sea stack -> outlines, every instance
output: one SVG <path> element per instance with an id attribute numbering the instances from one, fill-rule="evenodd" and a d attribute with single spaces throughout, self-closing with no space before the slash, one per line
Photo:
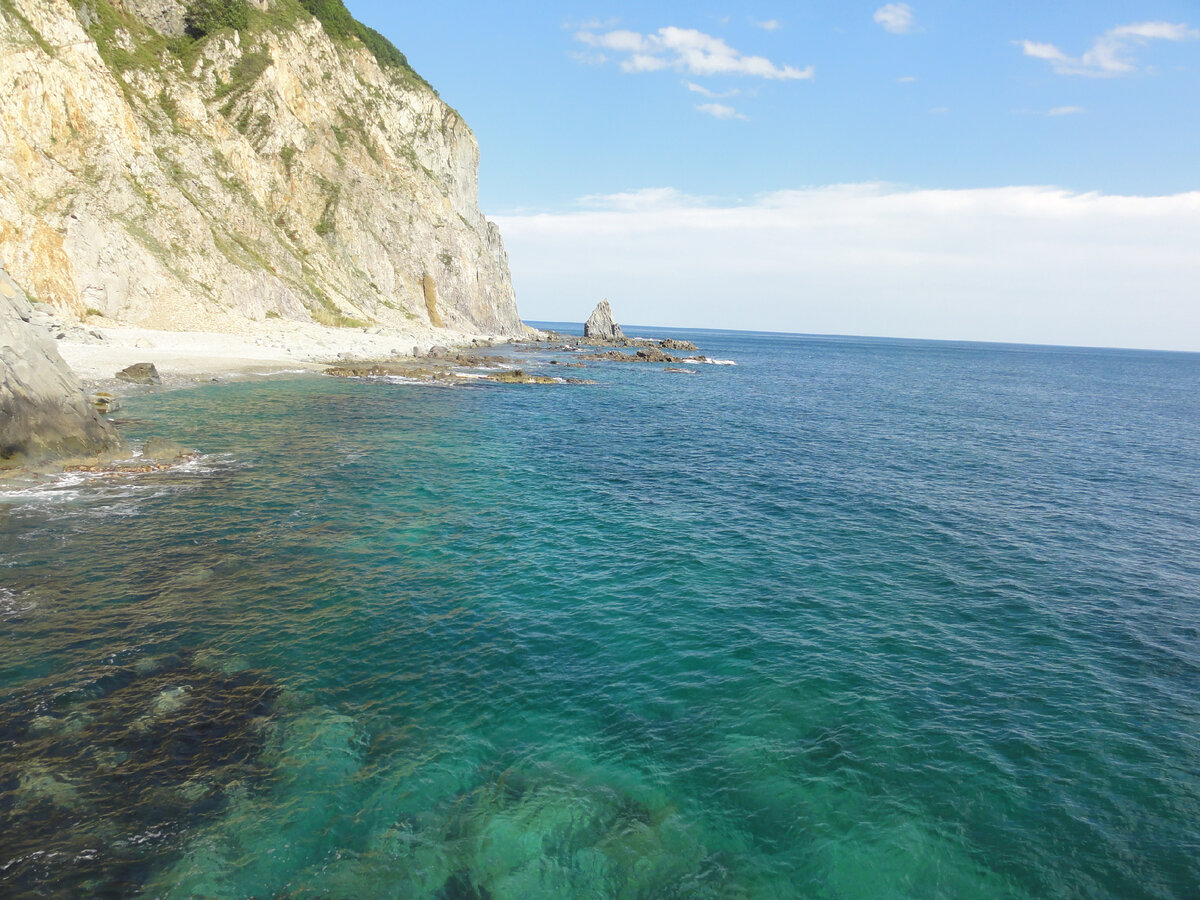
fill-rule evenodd
<path id="1" fill-rule="evenodd" d="M 609 340 L 624 340 L 625 337 L 620 326 L 614 320 L 610 304 L 608 299 L 602 299 L 597 305 L 588 319 L 584 326 L 584 336 L 588 338 L 595 338 Z"/>
<path id="2" fill-rule="evenodd" d="M 111 424 L 101 417 L 87 399 L 80 383 L 63 360 L 53 342 L 35 320 L 37 316 L 24 291 L 0 267 L 0 469 L 79 458 L 94 458 L 117 451 L 122 444 Z"/>

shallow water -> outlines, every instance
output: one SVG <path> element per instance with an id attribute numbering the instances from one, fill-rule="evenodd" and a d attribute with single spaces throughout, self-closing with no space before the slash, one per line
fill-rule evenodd
<path id="1" fill-rule="evenodd" d="M 737 366 L 697 366 L 695 376 L 614 363 L 564 373 L 597 379 L 597 386 L 444 388 L 311 377 L 214 385 L 130 400 L 128 435 L 167 435 L 207 452 L 191 468 L 118 482 L 82 481 L 6 496 L 0 504 L 0 893 L 42 896 L 525 898 L 1196 897 L 1200 892 L 1200 356 L 693 332 L 705 352 Z"/>

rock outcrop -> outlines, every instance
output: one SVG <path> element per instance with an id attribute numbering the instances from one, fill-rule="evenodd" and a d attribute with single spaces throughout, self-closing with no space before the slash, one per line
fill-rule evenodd
<path id="1" fill-rule="evenodd" d="M 0 262 L 39 300 L 80 318 L 97 313 L 126 324 L 171 330 L 254 331 L 256 324 L 275 317 L 346 327 L 443 327 L 469 334 L 522 335 L 503 243 L 477 206 L 478 147 L 470 129 L 384 38 L 351 19 L 339 0 L 224 0 L 240 27 L 189 28 L 181 0 L 5 0 L 0 3 Z"/>
<path id="2" fill-rule="evenodd" d="M 623 341 L 625 337 L 620 326 L 614 320 L 610 304 L 607 299 L 602 299 L 593 311 L 584 326 L 584 337 L 615 341 Z"/>
<path id="3" fill-rule="evenodd" d="M 112 426 L 102 418 L 86 397 L 81 385 L 62 359 L 53 342 L 34 322 L 35 314 L 27 296 L 0 267 L 0 469 L 70 459 L 80 459 L 101 456 L 118 451 L 121 443 Z"/>

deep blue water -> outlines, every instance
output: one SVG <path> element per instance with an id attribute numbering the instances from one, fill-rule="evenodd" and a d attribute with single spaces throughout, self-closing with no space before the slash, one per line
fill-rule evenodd
<path id="1" fill-rule="evenodd" d="M 737 366 L 698 365 L 693 376 L 609 362 L 569 371 L 598 385 L 438 387 L 312 377 L 226 383 L 131 398 L 122 414 L 131 440 L 162 434 L 206 451 L 198 466 L 124 481 L 60 484 L 3 498 L 0 513 L 0 894 L 43 896 L 518 898 L 1196 898 L 1200 883 L 1200 355 L 711 332 L 674 332 Z M 570 355 L 548 351 L 524 362 L 527 370 Z"/>

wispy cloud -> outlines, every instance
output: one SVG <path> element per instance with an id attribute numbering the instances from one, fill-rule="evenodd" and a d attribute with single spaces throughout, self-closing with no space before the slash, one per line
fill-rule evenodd
<path id="1" fill-rule="evenodd" d="M 811 79 L 815 74 L 812 65 L 802 69 L 791 65 L 778 65 L 763 56 L 746 55 L 728 45 L 724 40 L 696 30 L 668 26 L 648 35 L 622 29 L 600 33 L 587 30 L 577 31 L 575 39 L 590 47 L 622 55 L 621 69 L 630 73 L 655 71 L 669 68 L 695 75 L 708 76 L 721 74 L 751 76 L 774 80 L 796 80 Z"/>
<path id="2" fill-rule="evenodd" d="M 782 27 L 782 23 L 778 20 L 774 19 L 764 20 L 757 20 L 752 18 L 750 21 L 752 25 L 767 31 L 776 31 Z"/>
<path id="3" fill-rule="evenodd" d="M 498 216 L 525 313 L 535 318 L 562 319 L 577 305 L 581 319 L 594 303 L 598 289 L 634 310 L 642 323 L 837 333 L 1152 347 L 1200 350 L 1200 305 L 1194 301 L 1200 268 L 1194 237 L 1200 227 L 1200 192 L 1158 197 L 1117 196 L 1028 186 L 970 190 L 904 190 L 872 183 L 769 193 L 750 201 L 716 203 L 665 188 L 593 198 L 575 212 Z"/>
<path id="4" fill-rule="evenodd" d="M 1069 56 L 1054 44 L 1025 40 L 1015 41 L 1025 55 L 1050 62 L 1057 74 L 1097 77 L 1110 77 L 1137 72 L 1138 67 L 1132 57 L 1133 51 L 1155 40 L 1178 42 L 1200 38 L 1200 31 L 1185 24 L 1154 21 L 1119 26 L 1106 32 L 1095 40 L 1091 48 L 1078 57 Z"/>
<path id="5" fill-rule="evenodd" d="M 873 16 L 873 20 L 889 32 L 902 35 L 911 33 L 915 27 L 915 17 L 912 7 L 906 3 L 889 3 L 876 10 Z"/>
<path id="6" fill-rule="evenodd" d="M 1060 116 L 1082 114 L 1085 112 L 1084 108 L 1077 106 L 1061 106 L 1050 109 L 1047 113 L 1048 116 Z"/>
<path id="7" fill-rule="evenodd" d="M 603 53 L 594 51 L 575 51 L 568 54 L 570 58 L 581 64 L 588 65 L 602 65 L 608 61 L 608 57 Z"/>
<path id="8" fill-rule="evenodd" d="M 693 82 L 685 81 L 684 84 L 687 88 L 690 91 L 712 99 L 722 99 L 735 96 L 739 94 L 740 90 L 735 88 L 724 92 L 715 92 L 703 86 Z"/>
<path id="9" fill-rule="evenodd" d="M 613 28 L 622 21 L 617 17 L 611 17 L 604 20 L 593 18 L 584 21 L 576 22 L 564 22 L 562 26 L 563 30 L 586 30 L 593 31 Z"/>
<path id="10" fill-rule="evenodd" d="M 685 209 L 698 207 L 704 204 L 702 199 L 670 187 L 659 187 L 605 194 L 594 194 L 583 196 L 577 201 L 580 206 L 589 209 L 628 212 L 640 212 L 665 209 Z"/>
<path id="11" fill-rule="evenodd" d="M 917 81 L 917 77 L 909 75 L 911 76 L 902 76 L 895 79 L 897 83 L 913 83 Z"/>
<path id="12" fill-rule="evenodd" d="M 748 117 L 738 112 L 734 107 L 714 102 L 696 105 L 696 109 L 717 119 L 731 119 L 748 120 Z"/>

